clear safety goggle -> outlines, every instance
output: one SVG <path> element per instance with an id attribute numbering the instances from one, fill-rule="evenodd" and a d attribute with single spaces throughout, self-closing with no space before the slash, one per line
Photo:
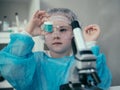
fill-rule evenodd
<path id="1" fill-rule="evenodd" d="M 71 26 L 70 25 L 62 26 L 63 25 L 60 26 L 56 25 L 58 26 L 54 26 L 51 22 L 45 22 L 43 26 L 43 30 L 49 33 L 56 32 L 54 31 L 63 32 L 71 29 Z"/>

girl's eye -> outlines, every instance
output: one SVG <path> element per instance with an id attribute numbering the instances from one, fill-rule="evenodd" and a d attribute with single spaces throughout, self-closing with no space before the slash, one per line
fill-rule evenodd
<path id="1" fill-rule="evenodd" d="M 68 30 L 66 29 L 60 29 L 60 32 L 66 32 Z"/>

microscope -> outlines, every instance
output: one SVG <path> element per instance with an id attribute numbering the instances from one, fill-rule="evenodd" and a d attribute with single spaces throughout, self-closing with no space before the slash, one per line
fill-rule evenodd
<path id="1" fill-rule="evenodd" d="M 60 86 L 60 90 L 102 90 L 102 89 L 97 87 L 97 85 L 101 82 L 96 70 L 96 58 L 95 56 L 90 49 L 88 49 L 85 42 L 83 37 L 81 28 L 78 21 L 73 21 L 71 24 L 73 31 L 74 37 L 72 41 L 73 53 L 75 57 L 75 62 L 72 68 L 71 69 L 70 74 L 71 72 L 70 79 L 67 81 L 69 82 Z"/>

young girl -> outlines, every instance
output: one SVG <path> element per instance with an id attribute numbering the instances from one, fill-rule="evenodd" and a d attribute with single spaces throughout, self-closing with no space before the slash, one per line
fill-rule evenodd
<path id="1" fill-rule="evenodd" d="M 75 61 L 74 55 L 72 53 L 72 39 L 74 36 L 72 31 L 71 22 L 77 19 L 76 15 L 70 10 L 65 8 L 55 8 L 48 11 L 49 12 L 39 10 L 35 13 L 29 22 L 27 27 L 25 31 L 20 33 L 11 34 L 10 38 L 11 40 L 9 44 L 0 52 L 0 71 L 2 75 L 7 80 L 8 80 L 11 85 L 17 90 L 59 90 L 60 85 L 64 84 L 68 82 L 68 78 L 70 71 L 70 69 Z M 88 48 L 91 48 L 94 54 L 97 58 L 96 63 L 96 68 L 99 76 L 101 80 L 101 83 L 97 86 L 103 89 L 107 89 L 110 87 L 111 81 L 111 74 L 106 64 L 106 59 L 104 55 L 105 54 L 100 53 L 99 48 L 100 47 L 95 44 L 95 42 L 99 36 L 100 32 L 100 30 L 98 26 L 94 24 L 86 27 L 83 31 L 84 38 L 87 43 Z M 45 43 L 47 46 L 49 50 L 48 52 L 40 52 L 42 51 L 36 52 L 32 52 L 32 49 L 34 45 L 34 41 L 32 40 L 32 36 L 36 36 L 37 35 L 43 35 L 44 37 Z M 45 21 L 49 21 L 53 23 L 53 31 L 49 33 L 50 32 L 46 32 L 40 28 Z"/>

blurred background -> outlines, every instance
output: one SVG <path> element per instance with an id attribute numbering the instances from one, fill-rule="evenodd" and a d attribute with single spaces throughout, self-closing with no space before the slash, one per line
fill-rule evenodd
<path id="1" fill-rule="evenodd" d="M 99 44 L 101 48 L 101 52 L 102 52 L 106 55 L 107 61 L 107 63 L 112 73 L 113 78 L 112 82 L 112 86 L 116 86 L 120 85 L 120 79 L 119 81 L 120 72 L 119 68 L 120 62 L 120 40 L 119 42 L 120 36 L 120 32 L 119 28 L 120 24 L 120 0 L 0 0 L 0 21 L 2 22 L 4 18 L 4 16 L 7 16 L 7 19 L 10 27 L 16 26 L 16 14 L 14 13 L 19 13 L 17 14 L 19 17 L 19 26 L 24 28 L 26 24 L 34 12 L 39 9 L 43 10 L 47 10 L 51 8 L 58 7 L 63 7 L 68 8 L 72 10 L 76 13 L 83 28 L 87 25 L 92 24 L 97 24 L 100 26 L 101 30 L 101 35 L 97 42 L 97 44 Z M 38 44 L 36 47 L 40 47 L 41 50 L 43 47 L 43 45 L 41 45 L 41 48 Z M 0 41 L 1 43 L 4 38 L 5 37 L 0 38 Z M 1 28 L 0 33 L 4 34 L 3 33 L 2 30 Z M 36 48 L 37 50 L 39 49 L 37 48 Z M 2 47 L 2 44 L 1 45 Z"/>

